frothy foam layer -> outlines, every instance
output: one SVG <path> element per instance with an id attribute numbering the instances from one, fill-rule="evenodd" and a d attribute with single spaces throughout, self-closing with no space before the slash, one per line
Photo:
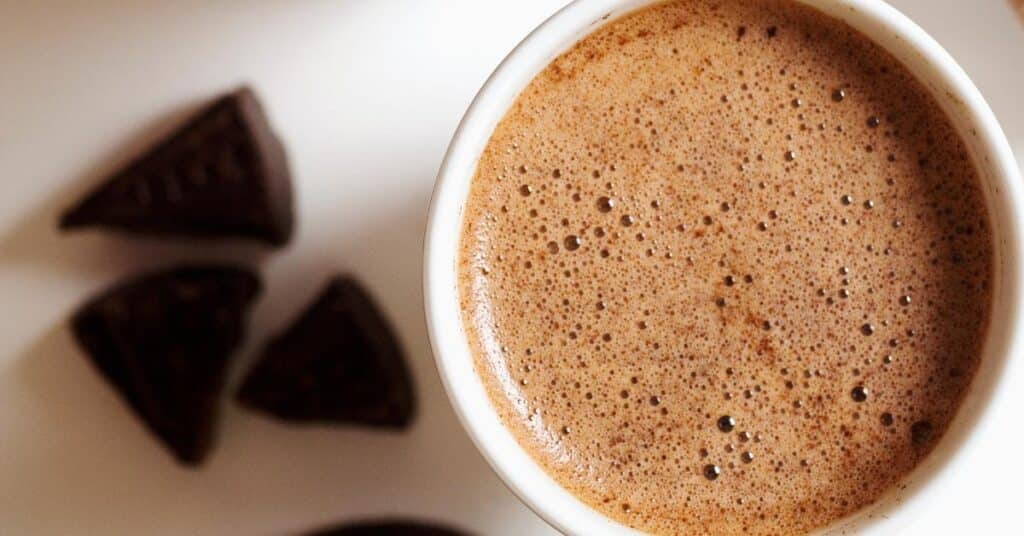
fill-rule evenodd
<path id="1" fill-rule="evenodd" d="M 992 239 L 975 169 L 950 122 L 927 92 L 898 61 L 841 22 L 787 0 L 687 0 L 662 4 L 610 23 L 557 59 L 527 87 L 495 131 L 481 158 L 465 211 L 459 270 L 463 318 L 479 372 L 505 422 L 528 451 L 557 481 L 599 511 L 630 526 L 657 533 L 782 534 L 810 531 L 867 505 L 914 467 L 931 450 L 952 417 L 977 367 L 991 305 Z"/>

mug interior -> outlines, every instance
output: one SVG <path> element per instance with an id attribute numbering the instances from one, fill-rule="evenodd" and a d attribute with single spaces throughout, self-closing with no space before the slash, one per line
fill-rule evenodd
<path id="1" fill-rule="evenodd" d="M 501 422 L 476 371 L 461 319 L 457 283 L 457 264 L 463 209 L 478 160 L 494 129 L 523 88 L 557 56 L 606 22 L 664 0 L 576 0 L 548 19 L 512 51 L 480 90 L 455 134 L 441 168 L 431 203 L 425 246 L 424 290 L 428 329 L 439 372 L 459 419 L 485 458 L 513 492 L 536 513 L 562 532 L 573 534 L 634 534 L 638 533 L 601 515 L 565 490 L 537 465 Z M 854 532 L 868 534 L 889 533 L 905 526 L 920 514 L 930 493 L 954 482 L 964 452 L 973 442 L 970 432 L 985 417 L 985 409 L 1003 388 L 999 380 L 1007 359 L 1021 349 L 1021 218 L 1022 196 L 1019 171 L 1004 135 L 985 100 L 948 53 L 918 26 L 881 0 L 796 0 L 848 23 L 898 58 L 928 88 L 956 126 L 979 170 L 995 242 L 995 273 L 992 310 L 981 364 L 959 411 L 934 451 L 874 504 L 820 531 L 825 534 Z"/>

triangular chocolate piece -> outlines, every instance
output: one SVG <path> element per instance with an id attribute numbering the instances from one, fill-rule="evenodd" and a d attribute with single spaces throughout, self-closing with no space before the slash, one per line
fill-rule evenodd
<path id="1" fill-rule="evenodd" d="M 409 425 L 414 413 L 414 395 L 401 348 L 387 321 L 359 285 L 350 278 L 340 277 L 331 281 L 319 297 L 286 332 L 270 342 L 257 363 L 249 372 L 238 395 L 239 402 L 248 407 L 285 420 L 305 422 L 342 422 L 377 427 L 401 428 Z"/>
<path id="2" fill-rule="evenodd" d="M 260 290 L 259 278 L 248 270 L 221 266 L 181 267 L 180 268 L 146 275 L 117 285 L 85 304 L 71 319 L 74 335 L 95 366 L 117 390 L 126 402 L 183 464 L 200 464 L 213 444 L 220 398 L 223 390 L 229 357 L 242 340 L 248 311 Z"/>
<path id="3" fill-rule="evenodd" d="M 306 536 L 463 536 L 463 533 L 450 528 L 418 522 L 398 521 L 385 521 L 383 522 L 369 522 L 333 527 L 316 531 Z"/>
<path id="4" fill-rule="evenodd" d="M 59 228 L 67 230 L 89 227 L 103 227 L 141 234 L 203 238 L 236 237 L 261 240 L 277 246 L 289 241 L 293 228 L 291 180 L 283 147 L 272 131 L 257 99 L 250 89 L 242 88 L 219 99 L 145 154 L 110 178 L 62 216 Z"/>

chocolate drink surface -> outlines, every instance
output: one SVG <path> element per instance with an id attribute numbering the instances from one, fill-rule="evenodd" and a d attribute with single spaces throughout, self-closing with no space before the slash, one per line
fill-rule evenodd
<path id="1" fill-rule="evenodd" d="M 684 0 L 659 4 L 608 23 L 556 59 L 527 86 L 496 128 L 480 159 L 465 209 L 458 265 L 462 318 L 477 369 L 504 423 L 533 458 L 560 484 L 594 509 L 633 528 L 661 534 L 793 534 L 820 528 L 871 503 L 913 469 L 934 447 L 957 410 L 980 361 L 992 298 L 993 244 L 978 173 L 954 126 L 922 84 L 898 61 L 847 24 L 789 0 Z"/>

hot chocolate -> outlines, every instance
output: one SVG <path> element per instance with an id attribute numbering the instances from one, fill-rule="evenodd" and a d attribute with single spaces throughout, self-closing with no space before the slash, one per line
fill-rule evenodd
<path id="1" fill-rule="evenodd" d="M 477 369 L 505 423 L 535 460 L 561 485 L 602 513 L 636 529 L 665 534 L 788 534 L 813 530 L 870 504 L 905 475 L 932 449 L 956 411 L 979 363 L 991 301 L 993 243 L 977 171 L 961 138 L 929 92 L 895 58 L 844 23 L 790 0 L 682 0 L 657 5 L 607 23 L 555 60 L 528 85 L 497 127 L 483 152 L 465 210 L 458 272 L 463 319 Z"/>

